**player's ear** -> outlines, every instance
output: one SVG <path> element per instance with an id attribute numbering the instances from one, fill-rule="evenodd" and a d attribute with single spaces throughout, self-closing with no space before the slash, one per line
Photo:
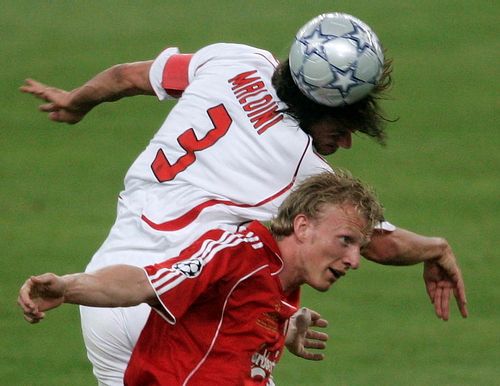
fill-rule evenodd
<path id="1" fill-rule="evenodd" d="M 298 214 L 293 220 L 294 232 L 295 237 L 301 242 L 304 242 L 309 237 L 311 225 L 311 221 L 310 220 L 306 215 L 302 214 Z"/>

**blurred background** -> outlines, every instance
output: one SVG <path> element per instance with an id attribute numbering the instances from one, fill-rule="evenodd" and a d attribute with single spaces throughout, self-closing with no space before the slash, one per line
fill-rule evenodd
<path id="1" fill-rule="evenodd" d="M 389 126 L 389 142 L 385 148 L 362 136 L 354 136 L 352 149 L 328 158 L 332 165 L 345 167 L 375 187 L 386 208 L 389 221 L 423 234 L 446 237 L 453 247 L 462 268 L 468 292 L 470 317 L 462 321 L 453 303 L 450 322 L 438 321 L 424 291 L 421 266 L 399 268 L 379 266 L 368 261 L 324 295 L 305 289 L 302 303 L 319 311 L 329 320 L 330 341 L 324 362 L 305 362 L 286 353 L 274 373 L 278 385 L 498 385 L 500 356 L 500 310 L 498 235 L 500 228 L 499 34 L 500 3 L 488 0 L 355 1 L 149 1 L 61 1 L 2 0 L 0 16 L 0 101 L 0 240 L 3 260 L 0 275 L 0 383 L 6 385 L 95 385 L 82 341 L 77 306 L 67 306 L 52 312 L 44 323 L 32 326 L 25 323 L 16 304 L 17 290 L 29 275 L 50 271 L 61 274 L 82 271 L 114 222 L 116 199 L 127 169 L 158 128 L 174 102 L 159 103 L 152 97 L 138 97 L 100 106 L 76 126 L 54 124 L 37 111 L 38 100 L 17 90 L 28 76 L 54 86 L 71 89 L 113 64 L 154 58 L 166 46 L 179 46 L 183 52 L 193 52 L 205 45 L 220 41 L 245 43 L 270 50 L 279 58 L 285 58 L 296 30 L 311 18 L 323 12 L 342 11 L 359 17 L 375 30 L 394 62 L 394 89 L 383 105 L 388 116 L 397 121 Z"/>

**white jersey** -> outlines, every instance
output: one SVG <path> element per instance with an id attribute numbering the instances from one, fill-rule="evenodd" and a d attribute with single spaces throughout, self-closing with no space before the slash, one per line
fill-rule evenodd
<path id="1" fill-rule="evenodd" d="M 311 138 L 302 131 L 294 120 L 279 112 L 284 106 L 277 97 L 271 83 L 271 77 L 278 63 L 269 52 L 241 44 L 214 44 L 200 50 L 190 58 L 187 85 L 182 95 L 151 142 L 130 168 L 125 179 L 125 190 L 120 197 L 141 216 L 144 227 L 168 239 L 173 252 L 186 246 L 207 230 L 220 227 L 228 229 L 251 219 L 269 220 L 295 184 L 308 176 L 332 168 L 314 151 Z M 152 66 L 150 76 L 151 82 L 160 100 L 170 98 L 165 89 L 169 82 L 168 61 L 178 50 L 171 48 L 161 53 Z"/>

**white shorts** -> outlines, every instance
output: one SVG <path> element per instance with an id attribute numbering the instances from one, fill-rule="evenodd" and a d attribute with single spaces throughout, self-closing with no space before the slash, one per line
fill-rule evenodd
<path id="1" fill-rule="evenodd" d="M 135 307 L 125 308 L 97 308 L 80 306 L 80 311 L 83 336 L 87 351 L 87 355 L 93 367 L 93 372 L 100 386 L 123 386 L 123 377 L 134 346 L 145 324 L 151 308 L 146 303 Z"/>
<path id="2" fill-rule="evenodd" d="M 144 326 L 151 309 L 146 303 L 135 307 L 125 308 L 104 308 L 80 307 L 82 331 L 88 357 L 93 367 L 93 371 L 100 385 L 113 386 L 122 386 L 124 373 L 134 346 Z M 136 266 L 143 266 L 164 260 L 167 256 L 168 242 L 166 238 L 154 232 L 149 232 L 144 227 L 137 213 L 133 213 L 122 200 L 118 201 L 117 218 L 107 238 L 101 247 L 96 253 L 87 267 L 86 272 L 94 271 L 105 266 L 124 263 Z"/>

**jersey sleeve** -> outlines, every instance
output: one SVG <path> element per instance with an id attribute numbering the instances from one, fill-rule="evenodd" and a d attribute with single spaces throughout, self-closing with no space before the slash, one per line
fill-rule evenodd
<path id="1" fill-rule="evenodd" d="M 188 309 L 196 300 L 200 296 L 216 283 L 223 278 L 225 282 L 235 280 L 247 271 L 248 267 L 239 259 L 231 258 L 236 255 L 243 254 L 248 244 L 244 238 L 240 235 L 220 230 L 214 230 L 208 232 L 192 245 L 183 251 L 178 257 L 156 264 L 144 267 L 148 279 L 160 302 L 160 307 L 155 308 L 169 323 L 174 324 Z"/>
<path id="2" fill-rule="evenodd" d="M 379 222 L 374 228 L 377 231 L 393 232 L 396 228 L 396 226 L 384 219 L 384 220 Z"/>
<path id="3" fill-rule="evenodd" d="M 247 55 L 248 53 L 257 54 L 275 67 L 278 63 L 274 56 L 267 51 L 240 44 L 220 43 L 216 43 L 202 48 L 194 54 L 180 54 L 178 47 L 171 47 L 166 49 L 154 60 L 149 73 L 150 82 L 156 94 L 160 100 L 179 98 L 187 87 L 195 77 L 197 72 L 204 64 L 213 59 L 218 58 L 230 58 L 237 59 L 243 55 Z"/>
<path id="4" fill-rule="evenodd" d="M 172 99 L 180 97 L 182 93 L 188 84 L 189 63 L 193 55 L 189 54 L 180 54 L 178 47 L 172 47 L 164 50 L 154 61 L 151 67 L 149 75 L 150 82 L 157 96 L 161 100 Z"/>

